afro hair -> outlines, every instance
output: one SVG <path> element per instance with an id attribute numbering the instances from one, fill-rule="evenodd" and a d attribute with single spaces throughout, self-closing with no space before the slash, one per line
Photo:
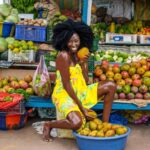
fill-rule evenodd
<path id="1" fill-rule="evenodd" d="M 52 40 L 53 46 L 56 50 L 60 51 L 63 50 L 69 51 L 68 46 L 67 48 L 67 44 L 74 33 L 77 33 L 79 35 L 80 39 L 80 48 L 85 47 L 89 48 L 89 50 L 91 49 L 93 41 L 93 34 L 90 27 L 84 23 L 82 22 L 76 22 L 70 19 L 67 20 L 61 23 L 59 23 L 54 27 L 53 31 L 53 35 Z"/>

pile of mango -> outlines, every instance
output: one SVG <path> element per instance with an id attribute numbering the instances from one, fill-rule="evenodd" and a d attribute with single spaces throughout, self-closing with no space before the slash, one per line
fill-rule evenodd
<path id="1" fill-rule="evenodd" d="M 112 124 L 107 122 L 102 122 L 100 119 L 96 118 L 95 119 L 86 123 L 84 127 L 80 130 L 79 129 L 78 134 L 86 136 L 99 137 L 109 137 L 118 136 L 126 133 L 129 130 L 124 126 L 116 124 Z"/>

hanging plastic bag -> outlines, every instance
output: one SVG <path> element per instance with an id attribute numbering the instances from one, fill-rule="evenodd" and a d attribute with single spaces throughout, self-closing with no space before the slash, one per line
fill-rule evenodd
<path id="1" fill-rule="evenodd" d="M 47 67 L 45 63 L 45 60 L 43 54 L 40 58 L 40 61 L 34 74 L 33 79 L 33 88 L 35 92 L 38 96 L 46 97 L 50 96 L 51 90 L 51 86 L 50 79 Z"/>

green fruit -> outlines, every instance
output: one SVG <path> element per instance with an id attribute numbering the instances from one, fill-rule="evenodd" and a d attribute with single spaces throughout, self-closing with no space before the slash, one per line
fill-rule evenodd
<path id="1" fill-rule="evenodd" d="M 116 89 L 117 93 L 121 93 L 122 91 L 122 87 L 121 86 L 117 86 L 117 91 Z"/>
<path id="2" fill-rule="evenodd" d="M 130 93 L 131 87 L 130 89 L 130 85 L 127 85 L 123 86 L 123 90 L 122 88 L 123 93 L 127 94 Z"/>

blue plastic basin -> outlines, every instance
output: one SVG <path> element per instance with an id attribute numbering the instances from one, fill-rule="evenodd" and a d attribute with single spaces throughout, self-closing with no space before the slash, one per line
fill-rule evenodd
<path id="1" fill-rule="evenodd" d="M 84 136 L 80 135 L 75 132 L 73 132 L 74 137 L 75 136 L 77 143 L 78 146 L 80 150 L 124 150 L 126 145 L 128 135 L 129 135 L 131 131 L 132 130 L 128 127 L 127 126 L 128 132 L 122 135 L 118 135 L 118 136 L 102 138 L 100 137 L 96 137 Z"/>

